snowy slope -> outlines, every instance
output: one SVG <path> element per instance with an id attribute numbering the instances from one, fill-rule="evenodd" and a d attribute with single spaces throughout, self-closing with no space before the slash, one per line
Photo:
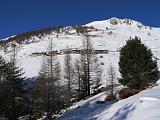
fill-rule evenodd
<path id="1" fill-rule="evenodd" d="M 109 64 L 111 64 L 115 67 L 117 75 L 118 78 L 120 75 L 118 71 L 119 52 L 118 51 L 126 42 L 129 38 L 130 37 L 138 36 L 142 38 L 142 42 L 146 44 L 152 51 L 155 57 L 159 59 L 160 57 L 160 28 L 155 28 L 143 25 L 142 23 L 133 20 L 125 19 L 112 18 L 107 20 L 101 21 L 97 21 L 84 25 L 85 26 L 93 26 L 94 29 L 89 32 L 90 38 L 93 43 L 95 47 L 95 49 L 104 49 L 109 50 L 109 54 L 103 54 L 103 58 L 99 58 L 101 62 L 105 63 L 101 67 L 104 68 L 103 77 L 104 80 L 106 77 L 107 69 L 106 69 Z M 43 59 L 43 56 L 33 56 L 32 53 L 39 52 L 45 52 L 49 43 L 52 38 L 53 42 L 55 51 L 56 50 L 61 50 L 67 48 L 65 47 L 76 48 L 81 48 L 82 44 L 82 40 L 85 38 L 81 35 L 77 34 L 75 29 L 71 27 L 71 28 L 64 32 L 60 32 L 58 39 L 57 39 L 56 35 L 57 35 L 54 31 L 50 34 L 41 37 L 33 36 L 31 38 L 27 39 L 28 43 L 20 44 L 19 45 L 17 52 L 17 57 L 18 65 L 24 68 L 25 74 L 25 76 L 29 77 L 33 77 L 37 76 Z M 0 54 L 6 57 L 7 58 L 9 58 L 11 49 L 9 46 L 6 53 L 2 47 L 0 50 Z M 63 62 L 63 56 L 65 55 L 58 55 L 60 60 L 62 64 Z M 160 68 L 160 62 L 158 59 L 158 64 Z M 74 54 L 73 57 L 77 57 Z"/>
<path id="2" fill-rule="evenodd" d="M 58 118 L 58 120 L 159 120 L 160 118 L 160 113 L 159 115 L 160 107 L 160 87 L 155 87 L 157 88 L 150 89 L 143 91 L 138 94 L 133 96 L 126 99 L 121 100 L 114 104 L 109 103 L 101 104 L 99 104 L 95 103 L 99 100 L 103 100 L 105 96 L 105 94 L 103 93 L 101 93 L 88 99 L 84 101 L 82 106 L 72 110 L 73 111 L 70 111 Z M 78 103 L 79 104 L 83 102 Z"/>

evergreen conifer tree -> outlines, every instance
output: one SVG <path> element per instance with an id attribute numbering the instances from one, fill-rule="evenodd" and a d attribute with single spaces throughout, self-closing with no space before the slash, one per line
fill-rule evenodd
<path id="1" fill-rule="evenodd" d="M 12 45 L 13 49 L 13 56 L 12 56 L 10 61 L 6 63 L 2 58 L 1 61 L 2 65 L 1 67 L 3 68 L 1 74 L 2 72 L 1 80 L 3 81 L 1 85 L 1 92 L 2 90 L 1 99 L 2 102 L 1 102 L 4 106 L 2 107 L 1 105 L 3 112 L 2 110 L 2 114 L 6 117 L 10 119 L 15 120 L 20 116 L 25 114 L 25 108 L 23 108 L 27 105 L 23 102 L 26 100 L 26 96 L 24 88 L 23 80 L 24 80 L 22 69 L 16 66 L 16 45 L 14 44 Z"/>
<path id="2" fill-rule="evenodd" d="M 118 81 L 124 85 L 135 88 L 144 88 L 145 84 L 153 82 L 158 76 L 158 69 L 156 60 L 153 60 L 153 56 L 150 49 L 148 49 L 145 45 L 141 43 L 141 39 L 137 37 L 133 38 L 131 38 L 127 41 L 126 45 L 121 48 L 120 53 L 120 58 L 119 65 L 121 76 L 122 74 L 122 79 L 121 79 Z"/>

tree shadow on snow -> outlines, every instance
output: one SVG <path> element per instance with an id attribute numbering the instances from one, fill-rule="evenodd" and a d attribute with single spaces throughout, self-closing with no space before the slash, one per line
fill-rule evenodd
<path id="1" fill-rule="evenodd" d="M 127 104 L 125 105 L 118 110 L 109 120 L 126 120 L 127 116 L 133 112 L 135 108 L 136 107 L 131 104 Z"/>
<path id="2" fill-rule="evenodd" d="M 93 103 L 95 104 L 85 105 L 83 106 L 73 110 L 69 112 L 68 112 L 56 120 L 95 120 L 97 119 L 96 115 L 97 115 L 102 112 L 102 111 L 107 109 L 111 107 L 112 104 L 106 104 L 108 103 L 103 104 L 99 104 Z"/>
<path id="3" fill-rule="evenodd" d="M 98 118 L 100 113 L 103 111 L 107 110 L 108 109 L 112 106 L 113 103 L 106 103 L 104 104 L 99 104 L 95 105 L 93 109 L 91 109 L 91 110 L 86 116 L 84 120 L 97 120 L 97 118 Z M 98 115 L 98 116 L 97 117 L 97 115 Z"/>

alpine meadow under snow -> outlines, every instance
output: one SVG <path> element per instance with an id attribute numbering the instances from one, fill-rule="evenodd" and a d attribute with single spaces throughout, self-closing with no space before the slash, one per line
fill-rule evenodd
<path id="1" fill-rule="evenodd" d="M 100 64 L 103 70 L 102 77 L 102 86 L 106 86 L 106 82 L 108 78 L 107 73 L 108 69 L 111 64 L 115 68 L 115 72 L 116 78 L 120 78 L 121 76 L 118 69 L 119 69 L 118 63 L 119 61 L 119 51 L 122 46 L 126 44 L 126 40 L 132 37 L 138 36 L 147 47 L 152 51 L 154 59 L 158 60 L 157 61 L 158 67 L 160 67 L 160 28 L 157 28 L 143 25 L 142 23 L 128 19 L 123 19 L 113 18 L 101 21 L 97 21 L 81 26 L 86 29 L 92 43 L 95 49 L 101 51 L 107 51 L 107 53 L 102 53 L 98 54 L 98 58 L 101 64 Z M 159 113 L 160 109 L 160 90 L 159 86 L 143 91 L 138 94 L 133 96 L 126 99 L 121 100 L 116 103 L 111 103 L 97 104 L 97 101 L 105 99 L 107 93 L 101 93 L 85 100 L 78 102 L 69 108 L 70 110 L 63 115 L 58 118 L 58 120 L 95 120 L 93 119 L 103 120 L 158 120 L 160 117 Z M 53 50 L 58 52 L 57 56 L 62 67 L 64 63 L 64 55 L 63 53 L 66 48 L 69 48 L 73 50 L 78 50 L 82 49 L 82 41 L 86 38 L 76 30 L 79 27 L 71 26 L 66 27 L 62 27 L 58 33 L 58 35 L 56 31 L 52 31 L 48 34 L 40 35 L 32 35 L 24 40 L 19 42 L 16 41 L 17 49 L 17 56 L 18 66 L 22 67 L 26 77 L 29 78 L 37 77 L 43 61 L 44 57 L 44 53 L 46 52 L 49 42 L 53 39 Z M 11 38 L 8 38 L 1 41 L 6 43 L 4 47 L 4 44 L 0 44 L 0 53 L 5 59 L 9 60 L 12 51 L 11 47 L 11 43 L 6 41 Z M 74 53 L 70 55 L 74 60 L 80 56 Z M 62 69 L 62 73 L 64 72 Z"/>

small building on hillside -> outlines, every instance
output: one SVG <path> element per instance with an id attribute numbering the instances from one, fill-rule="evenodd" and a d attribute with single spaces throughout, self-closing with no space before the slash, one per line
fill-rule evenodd
<path id="1" fill-rule="evenodd" d="M 94 53 L 97 54 L 108 54 L 108 50 L 95 50 Z"/>

